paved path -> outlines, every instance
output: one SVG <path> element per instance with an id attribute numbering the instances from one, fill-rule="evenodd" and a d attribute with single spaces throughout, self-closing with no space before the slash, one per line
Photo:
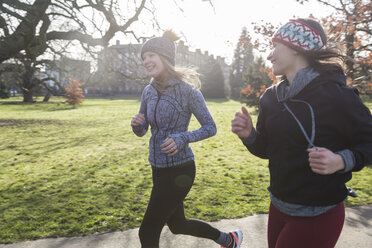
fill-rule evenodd
<path id="1" fill-rule="evenodd" d="M 23 242 L 15 244 L 3 245 L 0 244 L 0 248 L 139 248 L 140 246 L 137 234 L 139 228 L 121 232 L 115 232 L 82 237 L 46 239 L 40 240 Z M 357 207 L 347 208 L 344 229 L 338 242 L 336 248 L 372 248 L 372 205 L 366 205 Z M 239 228 L 244 232 L 244 239 L 241 248 L 267 248 L 266 238 L 267 218 L 267 214 L 261 214 L 238 219 L 226 220 L 210 223 L 214 226 L 224 231 L 233 230 Z M 220 247 L 212 241 L 192 237 L 183 235 L 173 235 L 166 226 L 162 231 L 160 247 L 163 248 L 217 248 Z"/>

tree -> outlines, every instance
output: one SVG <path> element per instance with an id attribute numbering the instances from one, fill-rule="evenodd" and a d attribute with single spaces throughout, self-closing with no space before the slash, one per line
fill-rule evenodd
<path id="1" fill-rule="evenodd" d="M 223 98 L 225 97 L 224 88 L 224 78 L 222 70 L 220 66 L 217 61 L 213 59 L 209 59 L 208 63 L 202 66 L 201 71 L 201 90 L 205 98 Z"/>
<path id="2" fill-rule="evenodd" d="M 267 68 L 262 57 L 258 57 L 254 62 L 250 64 L 246 70 L 243 75 L 243 80 L 245 83 L 245 88 L 241 90 L 241 101 L 245 103 L 250 106 L 258 106 L 259 100 L 260 97 L 267 87 L 271 86 L 273 83 L 273 79 L 269 76 L 271 69 Z"/>
<path id="3" fill-rule="evenodd" d="M 231 97 L 236 99 L 240 97 L 240 91 L 244 85 L 242 77 L 244 71 L 248 68 L 249 64 L 253 61 L 254 57 L 253 52 L 253 46 L 251 42 L 251 38 L 246 28 L 243 29 L 236 47 L 231 68 L 230 75 Z"/>
<path id="4" fill-rule="evenodd" d="M 333 1 L 313 0 L 323 4 L 334 9 L 335 13 L 320 20 L 322 24 L 328 31 L 329 39 L 329 43 L 333 46 L 339 45 L 342 53 L 346 55 L 345 64 L 347 75 L 351 84 L 359 89 L 363 93 L 368 93 L 371 89 L 369 85 L 372 79 L 372 0 L 343 0 Z M 310 0 L 295 0 L 301 3 L 307 2 Z"/>
<path id="5" fill-rule="evenodd" d="M 122 32 L 127 36 L 131 36 L 139 40 L 132 28 L 132 24 L 138 20 L 140 14 L 146 7 L 146 3 L 152 0 L 128 1 L 126 7 L 117 0 L 83 0 L 79 1 L 71 0 L 36 0 L 32 1 L 10 0 L 2 0 L 0 4 L 0 32 L 1 36 L 0 41 L 0 63 L 9 60 L 18 61 L 24 65 L 24 72 L 21 76 L 23 80 L 21 86 L 24 96 L 24 102 L 31 102 L 34 88 L 43 83 L 43 80 L 35 79 L 35 72 L 43 65 L 45 61 L 39 58 L 47 53 L 62 54 L 68 47 L 72 47 L 78 45 L 72 41 L 78 41 L 81 47 L 89 53 L 93 53 L 95 47 L 105 47 L 113 36 L 118 32 Z M 131 11 L 129 5 L 133 8 Z"/>
<path id="6" fill-rule="evenodd" d="M 78 80 L 74 79 L 70 79 L 70 81 L 66 88 L 65 89 L 67 101 L 70 105 L 74 105 L 81 104 L 83 101 L 84 96 L 83 94 L 83 90 L 80 88 L 81 84 Z"/>
<path id="7" fill-rule="evenodd" d="M 135 36 L 134 32 L 129 28 L 133 23 L 138 20 L 139 15 L 145 7 L 146 0 L 142 0 L 139 5 L 134 1 L 135 11 L 129 16 L 124 16 L 120 12 L 127 13 L 120 7 L 119 2 L 115 0 L 83 0 L 79 1 L 73 0 L 35 0 L 31 3 L 18 0 L 2 0 L 0 7 L 2 11 L 0 18 L 0 22 L 3 36 L 0 40 L 0 62 L 23 55 L 36 57 L 44 53 L 48 48 L 53 49 L 50 45 L 49 41 L 62 40 L 68 41 L 77 40 L 83 45 L 92 46 L 106 46 L 115 33 L 120 31 L 127 35 L 130 34 Z M 104 21 L 107 28 L 101 28 L 95 23 L 99 21 Z M 102 31 L 101 35 L 97 38 L 91 32 Z M 91 11 L 90 16 L 87 16 L 88 11 Z M 92 24 L 93 30 L 88 26 Z M 94 16 L 99 19 L 90 18 Z M 103 15 L 103 19 L 98 17 Z M 21 13 L 25 13 L 24 17 Z"/>
<path id="8" fill-rule="evenodd" d="M 24 94 L 24 102 L 32 101 L 33 89 L 40 85 L 46 86 L 43 80 L 35 80 L 34 76 L 36 71 L 44 66 L 46 61 L 57 57 L 68 56 L 67 53 L 73 49 L 80 48 L 95 60 L 100 49 L 106 48 L 115 34 L 121 33 L 127 38 L 141 43 L 142 35 L 133 25 L 140 19 L 140 15 L 145 11 L 148 15 L 141 20 L 149 20 L 145 23 L 156 29 L 160 28 L 156 19 L 155 6 L 151 0 L 130 0 L 124 1 L 116 0 L 6 0 L 0 0 L 0 63 L 10 60 L 24 64 L 25 71 L 22 76 L 24 80 L 20 86 Z M 182 1 L 174 0 L 173 2 L 177 5 Z M 131 79 L 130 75 L 121 75 L 127 77 Z M 212 6 L 212 1 L 206 1 Z M 54 77 L 47 80 L 55 80 Z M 45 60 L 47 54 L 49 59 Z"/>
<path id="9" fill-rule="evenodd" d="M 351 86 L 355 86 L 359 89 L 361 93 L 372 94 L 372 88 L 370 84 L 372 77 L 372 5 L 371 0 L 335 0 L 331 1 L 317 0 L 295 0 L 302 4 L 311 1 L 316 1 L 334 10 L 334 13 L 318 20 L 324 27 L 328 34 L 328 47 L 340 50 L 341 54 L 346 55 L 344 64 L 348 78 L 348 81 Z M 255 32 L 260 34 L 265 38 L 262 40 L 257 40 L 253 42 L 255 48 L 259 47 L 259 51 L 266 52 L 270 45 L 270 39 L 278 28 L 270 23 L 253 23 Z M 315 19 L 312 14 L 308 17 Z"/>

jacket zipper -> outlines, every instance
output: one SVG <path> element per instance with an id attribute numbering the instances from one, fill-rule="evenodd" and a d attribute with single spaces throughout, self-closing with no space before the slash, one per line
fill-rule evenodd
<path id="1" fill-rule="evenodd" d="M 154 149 L 153 147 L 154 155 L 154 162 L 156 165 L 156 152 L 155 154 L 156 146 L 155 147 L 156 139 L 156 135 L 157 135 L 159 130 L 157 121 L 156 119 L 157 107 L 160 100 L 161 95 L 160 95 L 158 90 L 156 90 L 157 92 L 158 98 L 155 106 L 154 113 L 154 120 L 156 127 L 157 132 L 154 135 Z"/>

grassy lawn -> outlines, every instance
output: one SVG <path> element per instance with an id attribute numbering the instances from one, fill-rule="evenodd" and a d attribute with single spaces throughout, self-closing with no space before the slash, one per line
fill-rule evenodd
<path id="1" fill-rule="evenodd" d="M 98 232 L 128 229 L 138 227 L 145 211 L 151 188 L 151 170 L 147 161 L 149 132 L 145 137 L 139 138 L 132 133 L 130 123 L 132 116 L 138 112 L 139 101 L 136 97 L 124 99 L 86 99 L 82 105 L 75 108 L 61 103 L 50 104 L 12 105 L 0 104 L 0 243 L 5 243 L 49 237 L 85 235 Z M 240 109 L 241 103 L 234 101 L 210 100 L 207 104 L 217 124 L 218 134 L 214 137 L 191 145 L 196 156 L 197 168 L 197 176 L 194 187 L 188 196 L 185 205 L 187 216 L 211 221 L 227 218 L 236 218 L 254 214 L 267 212 L 269 201 L 268 187 L 269 181 L 267 162 L 250 155 L 240 141 L 230 130 L 230 123 L 236 111 Z M 347 206 L 372 203 L 372 168 L 368 167 L 355 175 L 349 184 L 360 196 L 347 201 Z M 193 118 L 189 129 L 199 128 L 198 122 Z M 372 100 L 366 103 L 372 110 Z M 52 97 L 51 101 L 62 101 Z"/>

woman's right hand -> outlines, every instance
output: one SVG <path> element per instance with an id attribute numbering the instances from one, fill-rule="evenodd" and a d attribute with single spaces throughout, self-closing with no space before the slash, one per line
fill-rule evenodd
<path id="1" fill-rule="evenodd" d="M 236 112 L 234 119 L 231 121 L 232 127 L 232 132 L 239 136 L 241 138 L 248 138 L 251 133 L 253 126 L 251 117 L 248 112 L 246 108 L 243 105 L 241 109 L 243 111 L 241 112 Z"/>
<path id="2" fill-rule="evenodd" d="M 131 122 L 131 126 L 135 127 L 136 126 L 140 125 L 144 122 L 145 118 L 144 114 L 140 113 L 139 113 L 133 117 Z"/>

